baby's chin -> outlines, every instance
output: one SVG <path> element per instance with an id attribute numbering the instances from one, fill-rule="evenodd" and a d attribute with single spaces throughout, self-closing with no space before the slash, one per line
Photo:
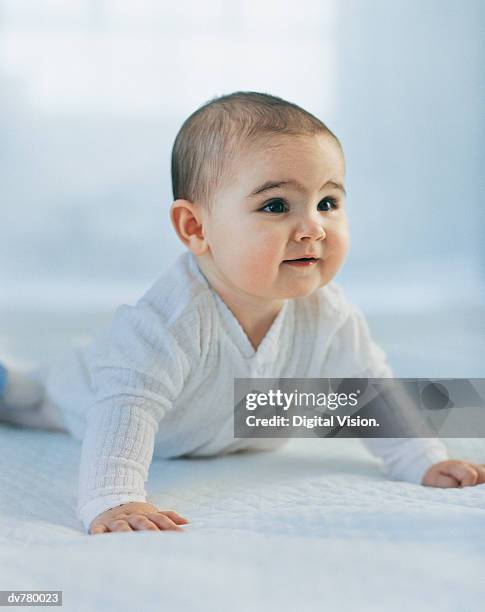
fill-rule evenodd
<path id="1" fill-rule="evenodd" d="M 299 290 L 294 290 L 288 293 L 283 299 L 293 299 L 307 297 L 315 293 L 320 288 L 318 285 L 317 287 L 310 289 L 304 290 L 302 289 L 298 291 Z"/>
<path id="2" fill-rule="evenodd" d="M 329 283 L 335 275 L 324 274 L 320 271 L 315 270 L 309 274 L 305 272 L 300 275 L 296 272 L 295 276 L 277 273 L 273 276 L 266 276 L 265 281 L 260 277 L 255 284 L 254 278 L 245 278 L 246 283 L 240 283 L 239 287 L 246 293 L 269 301 L 302 298 L 310 296 Z"/>
<path id="3" fill-rule="evenodd" d="M 281 299 L 291 299 L 307 297 L 313 294 L 318 291 L 321 287 L 325 286 L 329 281 L 306 285 L 303 284 L 299 286 L 295 285 L 286 287 L 281 293 L 278 297 Z"/>

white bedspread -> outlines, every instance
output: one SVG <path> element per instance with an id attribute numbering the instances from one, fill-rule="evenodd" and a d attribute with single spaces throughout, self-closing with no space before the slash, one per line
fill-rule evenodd
<path id="1" fill-rule="evenodd" d="M 63 610 L 117 612 L 142 610 L 265 611 L 347 610 L 370 611 L 482 611 L 485 599 L 485 485 L 461 489 L 434 489 L 384 480 L 377 463 L 357 440 L 296 439 L 276 452 L 243 454 L 208 459 L 154 460 L 148 484 L 149 500 L 163 509 L 174 509 L 191 520 L 184 533 L 166 532 L 111 533 L 97 536 L 85 535 L 74 514 L 80 446 L 65 433 L 28 430 L 0 423 L 0 589 L 63 590 Z M 482 441 L 462 441 L 469 459 L 485 460 Z"/>

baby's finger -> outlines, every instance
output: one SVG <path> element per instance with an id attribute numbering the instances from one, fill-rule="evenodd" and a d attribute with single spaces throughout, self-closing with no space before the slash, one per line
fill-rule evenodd
<path id="1" fill-rule="evenodd" d="M 462 464 L 453 464 L 449 465 L 447 469 L 448 473 L 459 481 L 462 487 L 468 486 L 472 486 L 476 484 L 478 480 L 478 474 L 476 470 L 469 464 L 464 463 Z"/>
<path id="2" fill-rule="evenodd" d="M 147 517 L 142 515 L 130 515 L 126 520 L 134 530 L 146 530 L 159 531 L 158 526 Z"/>
<path id="3" fill-rule="evenodd" d="M 134 531 L 125 519 L 119 519 L 113 521 L 109 524 L 109 528 L 111 532 L 126 531 Z"/>
<path id="4" fill-rule="evenodd" d="M 167 530 L 184 531 L 184 530 L 176 524 L 169 518 L 159 513 L 152 513 L 147 515 L 159 528 L 163 530 Z"/>
<path id="5" fill-rule="evenodd" d="M 101 525 L 98 525 L 91 527 L 88 533 L 91 534 L 105 533 L 108 532 L 108 527 L 104 525 L 100 524 Z"/>
<path id="6" fill-rule="evenodd" d="M 443 473 L 439 473 L 434 476 L 434 481 L 431 486 L 442 488 L 456 488 L 460 486 L 460 482 L 455 478 Z"/>
<path id="7" fill-rule="evenodd" d="M 480 464 L 474 464 L 473 468 L 477 471 L 478 475 L 478 480 L 476 484 L 481 484 L 485 483 L 485 466 L 484 466 Z"/>
<path id="8" fill-rule="evenodd" d="M 177 524 L 189 523 L 188 519 L 184 518 L 174 511 L 166 510 L 168 511 L 163 510 L 165 511 L 160 511 L 162 514 L 167 516 Z"/>

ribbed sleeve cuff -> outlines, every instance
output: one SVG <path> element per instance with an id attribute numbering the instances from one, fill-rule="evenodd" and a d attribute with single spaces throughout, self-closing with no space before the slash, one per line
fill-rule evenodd
<path id="1" fill-rule="evenodd" d="M 104 496 L 97 498 L 78 508 L 77 515 L 83 524 L 87 534 L 91 523 L 98 515 L 107 510 L 122 504 L 132 502 L 146 502 L 146 495 L 128 494 L 121 494 L 117 495 Z"/>
<path id="2" fill-rule="evenodd" d="M 449 456 L 447 449 L 439 440 L 427 439 L 428 444 L 418 452 L 412 460 L 413 461 L 401 462 L 397 465 L 388 468 L 389 476 L 394 480 L 401 480 L 416 484 L 422 484 L 422 480 L 425 473 L 430 466 L 438 462 L 448 460 Z"/>

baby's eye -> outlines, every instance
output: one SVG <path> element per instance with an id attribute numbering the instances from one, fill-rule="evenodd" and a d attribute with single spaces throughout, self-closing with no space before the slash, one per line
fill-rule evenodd
<path id="1" fill-rule="evenodd" d="M 285 201 L 280 199 L 278 199 L 267 203 L 264 207 L 259 210 L 263 211 L 269 207 L 280 207 L 285 205 Z M 281 212 L 285 212 L 281 210 L 271 210 L 268 212 L 276 213 Z"/>
<path id="2" fill-rule="evenodd" d="M 327 197 L 322 200 L 319 204 L 326 203 L 324 204 L 330 203 L 328 208 L 323 209 L 324 212 L 328 212 L 331 208 L 332 206 L 335 210 L 336 209 L 338 208 L 338 204 L 336 199 L 332 197 Z"/>
<path id="3" fill-rule="evenodd" d="M 338 203 L 336 199 L 332 197 L 326 197 L 320 202 L 318 206 L 320 211 L 327 212 L 331 210 L 332 208 L 337 209 L 338 207 Z M 270 210 L 267 212 L 276 213 L 286 212 L 286 210 L 281 210 L 282 205 L 284 209 L 286 202 L 281 199 L 276 199 L 269 202 L 262 208 L 259 210 L 263 211 L 271 207 L 279 207 L 280 210 Z M 320 208 L 320 204 L 324 204 L 324 208 Z"/>

